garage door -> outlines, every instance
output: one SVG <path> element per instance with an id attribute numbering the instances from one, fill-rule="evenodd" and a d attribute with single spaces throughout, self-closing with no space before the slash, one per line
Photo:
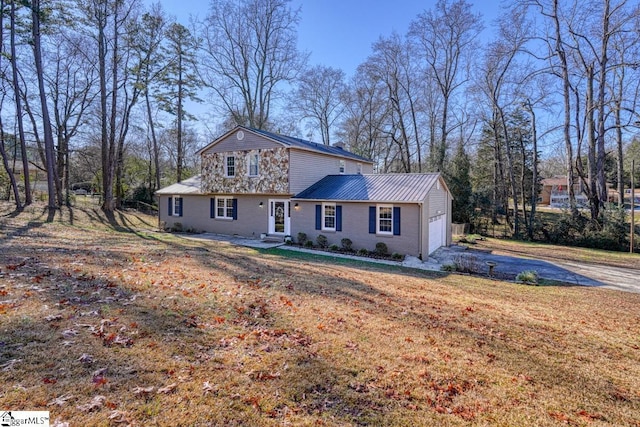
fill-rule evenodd
<path id="1" fill-rule="evenodd" d="M 446 218 L 444 214 L 429 218 L 429 255 L 437 249 L 445 244 Z"/>

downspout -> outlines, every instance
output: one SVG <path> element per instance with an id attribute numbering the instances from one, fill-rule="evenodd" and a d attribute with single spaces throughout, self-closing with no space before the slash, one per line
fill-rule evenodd
<path id="1" fill-rule="evenodd" d="M 424 246 L 423 224 L 424 220 L 424 215 L 423 217 L 424 209 L 424 202 L 420 202 L 422 203 L 418 203 L 419 207 L 419 219 L 420 217 L 419 224 L 419 238 L 420 242 L 419 246 L 420 250 L 418 258 L 422 261 L 423 260 Z M 428 255 L 427 253 L 427 257 L 428 259 Z"/>

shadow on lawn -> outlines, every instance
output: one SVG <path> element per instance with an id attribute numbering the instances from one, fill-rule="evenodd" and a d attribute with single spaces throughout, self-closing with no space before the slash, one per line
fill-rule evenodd
<path id="1" fill-rule="evenodd" d="M 356 422 L 368 406 L 363 396 L 350 392 L 346 380 L 354 375 L 348 368 L 333 365 L 317 354 L 317 343 L 298 329 L 292 320 L 270 311 L 268 315 L 256 317 L 249 311 L 231 310 L 235 317 L 227 320 L 234 325 L 226 329 L 200 329 L 199 323 L 215 316 L 227 316 L 231 307 L 216 300 L 196 301 L 180 295 L 174 300 L 151 289 L 134 290 L 103 275 L 84 273 L 82 263 L 90 263 L 99 266 L 112 261 L 127 265 L 130 254 L 120 248 L 106 246 L 90 256 L 84 251 L 60 242 L 55 249 L 37 243 L 20 247 L 20 253 L 0 255 L 1 265 L 10 265 L 23 282 L 9 293 L 38 292 L 38 303 L 52 308 L 36 314 L 13 316 L 4 323 L 0 338 L 3 350 L 0 365 L 19 360 L 3 380 L 8 384 L 18 383 L 28 385 L 42 406 L 58 396 L 74 394 L 78 403 L 85 403 L 97 389 L 95 369 L 108 368 L 102 375 L 107 381 L 99 390 L 124 410 L 135 411 L 149 403 L 130 395 L 134 385 L 161 387 L 179 377 L 215 380 L 215 375 L 229 371 L 242 379 L 237 382 L 256 383 L 244 389 L 223 388 L 210 398 L 221 402 L 216 407 L 228 407 L 230 401 L 262 411 L 260 389 L 265 379 L 251 372 L 237 356 L 239 348 L 248 354 L 280 351 L 274 342 L 267 351 L 260 335 L 252 335 L 256 331 L 267 331 L 264 339 L 271 339 L 268 331 L 277 325 L 276 336 L 280 334 L 295 336 L 293 341 L 282 348 L 287 368 L 278 379 L 282 384 L 283 403 L 257 417 L 284 418 L 291 407 L 312 416 L 327 413 L 346 422 Z M 267 264 L 257 264 L 251 259 L 220 253 L 215 261 L 235 264 L 235 280 L 241 282 L 261 273 L 273 274 Z M 196 386 L 196 394 L 187 398 L 202 405 L 198 413 L 205 416 L 213 410 Z M 171 242 L 177 260 L 194 249 Z M 242 417 L 245 410 L 219 415 L 232 424 Z M 211 265 L 203 251 L 195 251 L 194 257 L 201 255 L 200 263 Z M 143 350 L 137 357 L 133 348 L 153 348 L 152 355 Z M 77 263 L 61 263 L 62 258 L 79 260 Z M 121 399 L 124 394 L 130 398 L 126 405 Z M 239 401 L 237 395 L 249 392 Z M 219 361 L 212 369 L 212 359 Z M 22 299 L 14 309 L 25 303 Z M 86 363 L 87 354 L 93 361 Z M 30 371 L 22 372 L 23 365 Z M 200 368 L 207 373 L 198 374 Z"/>
<path id="2" fill-rule="evenodd" d="M 341 366 L 337 358 L 320 351 L 323 341 L 310 338 L 315 331 L 301 329 L 295 317 L 284 315 L 269 307 L 266 315 L 255 316 L 248 308 L 255 298 L 266 298 L 262 290 L 274 290 L 293 300 L 301 293 L 343 303 L 357 302 L 357 307 L 403 328 L 408 324 L 423 333 L 414 343 L 397 336 L 385 337 L 407 347 L 410 354 L 437 350 L 421 337 L 438 333 L 455 343 L 458 337 L 482 357 L 485 353 L 494 355 L 486 361 L 517 373 L 535 374 L 536 382 L 553 386 L 556 380 L 549 371 L 579 379 L 578 384 L 588 384 L 590 379 L 582 371 L 558 370 L 555 361 L 544 356 L 557 350 L 549 336 L 553 331 L 540 330 L 539 339 L 528 343 L 518 338 L 517 330 L 539 329 L 539 324 L 521 325 L 521 318 L 506 316 L 497 324 L 491 315 L 482 316 L 484 294 L 470 300 L 447 301 L 447 292 L 461 291 L 453 285 L 448 289 L 438 286 L 437 293 L 431 293 L 429 281 L 448 274 L 365 263 L 343 263 L 344 267 L 382 273 L 378 282 L 361 278 L 351 273 L 345 278 L 330 259 L 301 259 L 299 263 L 292 263 L 291 258 L 245 248 L 227 247 L 215 242 L 182 244 L 174 239 L 163 240 L 138 234 L 130 224 L 123 225 L 114 218 L 102 222 L 150 243 L 144 249 L 150 255 L 171 250 L 173 276 L 185 270 L 180 260 L 188 256 L 212 273 L 231 277 L 224 293 L 243 290 L 240 300 L 210 299 L 204 303 L 181 294 L 160 302 L 162 290 L 151 285 L 143 290 L 134 290 L 103 277 L 87 277 L 76 270 L 77 266 L 61 264 L 54 270 L 43 262 L 48 250 L 72 259 L 87 257 L 87 253 L 61 241 L 57 248 L 42 247 L 36 242 L 20 249 L 22 254 L 32 254 L 23 266 L 27 283 L 37 287 L 41 286 L 35 278 L 50 284 L 43 296 L 46 304 L 65 314 L 58 322 L 35 317 L 31 322 L 15 316 L 0 337 L 1 342 L 15 346 L 0 359 L 0 366 L 12 358 L 25 358 L 20 349 L 34 342 L 43 347 L 60 345 L 63 326 L 56 328 L 56 322 L 89 323 L 99 326 L 103 318 L 127 317 L 126 324 L 109 326 L 108 333 L 117 333 L 120 327 L 135 324 L 142 336 L 134 339 L 132 347 L 162 343 L 150 353 L 127 351 L 127 358 L 118 357 L 104 338 L 81 328 L 77 339 L 86 338 L 100 360 L 91 368 L 77 362 L 86 347 L 70 348 L 51 363 L 45 350 L 33 355 L 34 387 L 47 388 L 47 399 L 92 388 L 91 371 L 108 364 L 107 377 L 113 379 L 105 391 L 110 398 L 120 400 L 132 391 L 127 387 L 175 381 L 174 376 L 150 367 L 148 358 L 161 360 L 168 366 L 177 366 L 178 375 L 191 375 L 201 381 L 199 369 L 212 377 L 225 374 L 238 377 L 238 390 L 230 386 L 203 400 L 199 384 L 189 392 L 178 389 L 203 415 L 229 417 L 228 422 L 246 415 L 248 420 L 284 417 L 287 406 L 312 416 L 330 415 L 341 422 L 357 424 L 371 418 L 373 424 L 384 419 L 384 409 L 370 406 L 385 402 L 396 408 L 410 399 L 396 395 L 385 396 L 386 389 L 362 391 L 361 383 L 374 367 L 350 363 Z M 244 364 L 279 351 L 289 368 L 276 378 L 261 377 Z M 116 245 L 103 244 L 100 239 L 101 250 L 90 255 L 96 267 L 113 259 L 129 269 L 128 260 L 134 254 Z M 267 413 L 263 411 L 260 394 L 263 389 L 271 390 L 269 383 L 277 381 L 283 400 Z M 284 331 L 282 336 L 300 334 L 295 344 L 279 345 L 273 334 L 251 335 L 257 330 L 271 331 L 275 328 Z M 59 367 L 68 367 L 70 377 L 56 385 L 43 385 L 41 376 L 58 374 Z M 199 329 L 200 321 L 215 316 L 228 316 L 224 328 Z M 134 412 L 145 403 L 132 398 L 123 408 Z M 394 290 L 408 285 L 415 292 L 399 295 Z M 540 371 L 527 373 L 533 356 Z M 3 262 L 15 262 L 10 253 L 0 257 Z M 528 354 L 528 345 L 546 354 Z M 214 414 L 221 407 L 227 407 L 227 415 Z M 231 411 L 229 402 L 245 409 Z M 238 398 L 237 393 L 251 390 L 249 395 Z M 34 336 L 35 331 L 48 331 L 45 336 Z M 514 284 L 508 292 L 519 293 Z M 83 310 L 95 314 L 81 317 Z M 474 311 L 468 311 L 469 304 L 475 305 Z M 257 412 L 247 416 L 253 406 Z M 157 279 L 172 281 L 172 276 Z M 514 353 L 520 361 L 514 365 Z M 210 368 L 217 359 L 218 367 Z M 19 380 L 11 374 L 10 381 Z M 136 293 L 145 295 L 137 300 Z"/>

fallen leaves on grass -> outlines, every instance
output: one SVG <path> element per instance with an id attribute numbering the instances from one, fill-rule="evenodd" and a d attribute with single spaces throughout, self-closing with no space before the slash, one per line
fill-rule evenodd
<path id="1" fill-rule="evenodd" d="M 148 395 L 151 393 L 155 390 L 155 386 L 144 387 L 136 386 L 132 391 L 133 395 L 144 396 Z"/>
<path id="2" fill-rule="evenodd" d="M 206 395 L 210 393 L 214 393 L 216 391 L 214 386 L 208 381 L 205 381 L 203 384 L 202 391 L 203 389 L 203 394 Z"/>
<path id="3" fill-rule="evenodd" d="M 173 383 L 164 387 L 159 388 L 157 392 L 159 394 L 167 394 L 171 393 L 175 391 L 177 387 L 177 383 Z"/>
<path id="4" fill-rule="evenodd" d="M 67 339 L 77 336 L 80 333 L 74 329 L 67 329 L 61 332 L 62 336 Z"/>
<path id="5" fill-rule="evenodd" d="M 259 371 L 251 371 L 246 374 L 253 380 L 256 381 L 265 381 L 280 378 L 281 374 L 278 372 L 273 373 L 273 372 L 262 371 L 258 370 Z"/>
<path id="6" fill-rule="evenodd" d="M 58 406 L 62 407 L 63 406 L 67 403 L 67 401 L 75 397 L 71 394 L 65 394 L 50 400 L 47 404 L 47 406 Z"/>
<path id="7" fill-rule="evenodd" d="M 3 363 L 5 364 L 0 365 L 0 369 L 5 372 L 13 369 L 15 365 L 23 361 L 21 360 L 23 359 L 12 359 L 7 362 Z"/>
<path id="8" fill-rule="evenodd" d="M 93 356 L 90 355 L 86 353 L 83 353 L 77 360 L 83 363 L 89 364 L 93 363 L 94 359 Z"/>
<path id="9" fill-rule="evenodd" d="M 119 424 L 131 424 L 131 421 L 128 414 L 126 412 L 119 410 L 113 410 L 109 415 L 109 420 L 114 423 Z"/>
<path id="10" fill-rule="evenodd" d="M 78 410 L 82 411 L 83 412 L 90 412 L 99 409 L 103 407 L 106 401 L 106 397 L 101 395 L 96 395 L 90 402 L 86 404 L 76 406 Z"/>

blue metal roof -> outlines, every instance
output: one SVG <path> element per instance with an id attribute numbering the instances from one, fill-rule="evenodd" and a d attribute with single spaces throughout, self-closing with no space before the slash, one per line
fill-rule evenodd
<path id="1" fill-rule="evenodd" d="M 279 142 L 287 146 L 305 149 L 323 153 L 326 154 L 348 158 L 364 162 L 371 163 L 373 162 L 371 160 L 348 151 L 341 148 L 309 141 L 298 138 L 282 135 L 259 129 L 243 127 L 248 130 Z"/>
<path id="2" fill-rule="evenodd" d="M 427 197 L 429 191 L 436 183 L 440 177 L 440 173 L 428 173 L 426 174 L 378 174 L 356 175 L 328 175 L 294 197 L 295 199 L 318 200 L 356 201 L 395 202 L 423 202 Z"/>

